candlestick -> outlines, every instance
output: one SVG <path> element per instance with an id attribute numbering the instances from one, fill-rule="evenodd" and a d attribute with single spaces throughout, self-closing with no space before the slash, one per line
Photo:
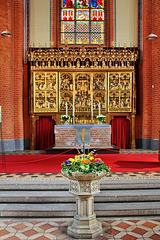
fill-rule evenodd
<path id="1" fill-rule="evenodd" d="M 99 101 L 99 117 L 101 114 L 101 106 Z"/>
<path id="2" fill-rule="evenodd" d="M 66 116 L 68 116 L 68 105 L 66 101 Z"/>
<path id="3" fill-rule="evenodd" d="M 91 103 L 91 121 L 93 125 L 93 103 Z"/>
<path id="4" fill-rule="evenodd" d="M 73 118 L 74 116 L 74 102 L 73 104 Z"/>

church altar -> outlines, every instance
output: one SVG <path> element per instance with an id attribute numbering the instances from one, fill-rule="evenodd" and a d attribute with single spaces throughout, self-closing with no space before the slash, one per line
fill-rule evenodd
<path id="1" fill-rule="evenodd" d="M 91 146 L 96 146 L 94 147 L 101 146 L 110 146 L 111 144 L 111 125 L 87 125 L 84 124 L 80 125 L 55 125 L 54 131 L 55 135 L 55 147 L 73 147 L 78 146 L 84 142 L 85 142 L 86 145 Z"/>

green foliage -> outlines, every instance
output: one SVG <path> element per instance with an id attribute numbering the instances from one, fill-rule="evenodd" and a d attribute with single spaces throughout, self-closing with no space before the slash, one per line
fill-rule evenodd
<path id="1" fill-rule="evenodd" d="M 63 122 L 68 121 L 69 120 L 69 116 L 65 115 L 61 115 L 60 118 L 60 120 L 61 118 Z"/>
<path id="2" fill-rule="evenodd" d="M 97 118 L 99 122 L 104 122 L 105 118 L 105 116 L 104 115 L 100 115 L 95 118 Z"/>

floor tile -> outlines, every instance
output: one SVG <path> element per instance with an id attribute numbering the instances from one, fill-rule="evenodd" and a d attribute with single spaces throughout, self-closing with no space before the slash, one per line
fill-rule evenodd
<path id="1" fill-rule="evenodd" d="M 128 234 L 122 237 L 123 240 L 136 240 L 138 238 L 133 236 L 132 236 Z"/>
<path id="2" fill-rule="evenodd" d="M 74 240 L 73 238 L 67 235 L 67 228 L 69 221 L 48 221 L 44 219 L 43 221 L 26 221 L 28 220 L 22 221 L 0 221 L 0 239 L 3 240 L 9 239 L 10 240 L 49 240 Z M 135 239 L 144 240 L 160 240 L 160 223 L 159 219 L 136 219 L 134 220 L 106 220 L 102 222 L 103 230 L 104 231 L 103 236 L 96 237 L 94 240 L 108 240 L 106 239 L 115 240 L 137 240 Z"/>
<path id="3" fill-rule="evenodd" d="M 157 225 L 150 222 L 147 222 L 143 224 L 144 227 L 145 225 L 145 227 L 153 229 L 153 228 Z"/>
<path id="4" fill-rule="evenodd" d="M 137 228 L 133 230 L 133 232 L 139 234 L 140 235 L 144 235 L 147 231 L 143 229 L 139 228 Z"/>
<path id="5" fill-rule="evenodd" d="M 155 234 L 150 237 L 150 238 L 154 240 L 160 240 L 160 234 Z"/>

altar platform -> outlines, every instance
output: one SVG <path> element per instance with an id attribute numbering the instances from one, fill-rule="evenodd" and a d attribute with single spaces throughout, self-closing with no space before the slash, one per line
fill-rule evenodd
<path id="1" fill-rule="evenodd" d="M 85 147 L 85 151 L 86 155 L 87 153 L 92 151 L 93 150 L 96 152 L 94 153 L 103 154 L 119 154 L 120 152 L 120 148 L 117 148 L 119 147 L 113 145 L 111 146 L 104 145 L 104 146 L 99 147 L 95 147 L 86 145 Z M 60 153 L 67 154 L 78 154 L 78 150 L 82 151 L 83 150 L 83 146 L 75 147 L 77 148 L 69 147 L 59 147 L 53 146 L 53 147 L 46 149 L 45 150 L 45 154 L 62 154 Z"/>

